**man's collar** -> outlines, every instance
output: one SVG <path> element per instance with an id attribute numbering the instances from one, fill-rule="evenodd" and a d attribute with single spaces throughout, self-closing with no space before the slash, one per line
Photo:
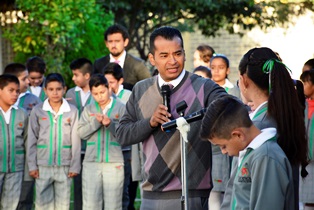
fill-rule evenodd
<path id="1" fill-rule="evenodd" d="M 164 83 L 165 84 L 169 84 L 173 85 L 173 89 L 174 88 L 181 82 L 184 77 L 186 71 L 183 69 L 180 75 L 175 79 L 169 82 L 165 82 L 160 75 L 159 73 L 158 76 L 158 84 L 161 89 L 161 87 Z"/>

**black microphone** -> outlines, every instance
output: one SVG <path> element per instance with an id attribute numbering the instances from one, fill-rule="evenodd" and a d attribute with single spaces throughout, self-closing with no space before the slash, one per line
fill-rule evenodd
<path id="1" fill-rule="evenodd" d="M 204 108 L 200 110 L 190 114 L 184 117 L 185 120 L 189 123 L 191 123 L 202 119 L 204 116 L 207 110 L 207 108 Z M 163 131 L 167 131 L 166 132 L 177 127 L 176 120 L 172 120 L 172 121 L 165 123 L 161 125 Z"/>
<path id="2" fill-rule="evenodd" d="M 161 86 L 161 92 L 163 100 L 163 106 L 164 104 L 167 108 L 168 106 L 168 112 L 171 113 L 170 102 L 170 97 L 171 89 L 169 85 L 167 84 L 165 84 Z"/>

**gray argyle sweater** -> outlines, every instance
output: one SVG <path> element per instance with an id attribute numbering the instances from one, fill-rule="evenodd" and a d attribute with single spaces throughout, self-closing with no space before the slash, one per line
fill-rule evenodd
<path id="1" fill-rule="evenodd" d="M 144 163 L 143 172 L 143 197 L 150 199 L 165 199 L 180 198 L 181 192 L 181 184 L 180 133 L 175 129 L 170 132 L 163 132 L 159 127 L 155 128 L 151 128 L 149 123 L 150 119 L 158 105 L 162 103 L 162 97 L 160 93 L 157 76 L 138 82 L 134 87 L 132 93 L 126 105 L 126 110 L 124 115 L 120 121 L 117 130 L 117 140 L 123 145 L 129 145 L 143 142 Z M 191 128 L 188 134 L 189 145 L 188 162 L 188 186 L 191 197 L 207 197 L 212 187 L 211 172 L 212 155 L 211 154 L 211 143 L 199 139 L 199 133 L 201 121 L 190 123 Z M 184 100 L 188 106 L 184 114 L 187 115 L 208 106 L 216 98 L 226 95 L 226 91 L 209 79 L 205 79 L 196 75 L 187 72 L 179 85 L 172 90 L 170 98 L 171 113 L 174 119 L 179 117 L 175 110 L 176 104 Z"/>

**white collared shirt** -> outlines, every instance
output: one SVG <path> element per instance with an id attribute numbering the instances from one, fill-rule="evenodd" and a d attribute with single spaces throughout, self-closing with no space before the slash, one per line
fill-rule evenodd
<path id="1" fill-rule="evenodd" d="M 12 108 L 16 109 L 17 111 L 18 107 L 19 106 L 16 106 L 15 104 L 11 106 L 6 112 L 0 107 L 0 109 L 5 119 L 6 124 L 9 124 L 10 122 L 11 112 Z"/>
<path id="2" fill-rule="evenodd" d="M 277 132 L 276 128 L 271 128 L 273 127 L 269 128 L 268 128 L 261 130 L 261 133 L 253 139 L 247 147 L 243 150 L 239 152 L 239 155 L 238 166 L 240 166 L 243 159 L 246 153 L 248 148 L 250 148 L 254 150 L 261 146 L 264 143 L 270 139 L 276 136 Z"/>
<path id="3" fill-rule="evenodd" d="M 31 92 L 38 97 L 40 96 L 40 93 L 42 89 L 42 87 L 38 86 L 34 87 L 36 86 L 30 86 Z"/>
<path id="4" fill-rule="evenodd" d="M 106 115 L 108 111 L 112 106 L 113 101 L 113 97 L 110 97 L 110 101 L 109 104 L 106 105 L 106 106 L 102 111 L 104 115 Z"/>
<path id="5" fill-rule="evenodd" d="M 57 113 L 54 111 L 49 103 L 48 98 L 44 101 L 43 106 L 43 110 L 45 111 L 49 111 L 54 114 L 54 121 L 56 124 L 56 120 L 58 116 L 63 114 L 65 112 L 69 112 L 71 111 L 69 103 L 63 98 L 62 99 L 62 103 L 59 109 L 58 113 Z"/>
<path id="6" fill-rule="evenodd" d="M 183 70 L 179 76 L 175 79 L 169 82 L 165 82 L 160 75 L 159 73 L 158 76 L 158 83 L 160 84 L 158 84 L 161 89 L 161 86 L 165 84 L 169 84 L 170 82 L 171 86 L 172 84 L 174 89 L 182 80 L 185 74 L 185 70 L 183 68 Z"/>
<path id="7" fill-rule="evenodd" d="M 119 85 L 118 90 L 116 94 L 116 96 L 118 96 L 120 92 L 124 89 L 123 85 L 121 85 L 123 84 Z"/>
<path id="8" fill-rule="evenodd" d="M 81 102 L 82 106 L 85 106 L 86 103 L 91 93 L 90 94 L 90 90 L 86 92 L 84 92 L 82 88 L 77 86 L 75 87 L 75 91 L 79 91 L 80 93 Z"/>
<path id="9" fill-rule="evenodd" d="M 234 88 L 234 85 L 230 82 L 231 81 L 226 78 L 225 81 L 224 85 L 221 87 L 226 88 Z"/>
<path id="10" fill-rule="evenodd" d="M 126 56 L 126 51 L 124 50 L 120 57 L 117 59 L 117 61 L 120 61 L 118 63 L 121 67 L 122 69 L 123 67 L 125 62 Z M 113 57 L 110 53 L 109 57 L 110 55 L 110 62 L 115 62 L 116 61 L 115 57 L 114 59 Z"/>

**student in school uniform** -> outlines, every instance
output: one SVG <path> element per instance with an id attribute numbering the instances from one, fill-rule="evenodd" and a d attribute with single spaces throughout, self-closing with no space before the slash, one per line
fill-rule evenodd
<path id="1" fill-rule="evenodd" d="M 25 142 L 27 134 L 28 116 L 25 110 L 20 108 L 14 104 L 16 103 L 20 91 L 19 88 L 19 81 L 15 75 L 1 75 L 0 80 L 0 155 L 0 209 L 13 210 L 17 208 L 19 200 L 22 184 L 24 170 L 25 150 Z"/>
<path id="2" fill-rule="evenodd" d="M 90 95 L 89 81 L 93 71 L 93 69 L 91 61 L 85 58 L 78 58 L 80 59 L 73 60 L 70 65 L 70 69 L 71 69 L 73 74 L 72 79 L 76 86 L 68 90 L 66 94 L 66 100 L 70 103 L 74 105 L 78 108 L 80 115 L 83 110 L 84 106 L 90 103 L 92 98 L 91 93 Z"/>
<path id="3" fill-rule="evenodd" d="M 314 134 L 313 136 L 314 128 L 314 70 L 313 68 L 310 70 L 306 70 L 301 74 L 300 78 L 304 85 L 304 93 L 307 98 L 306 102 L 305 117 L 305 121 L 307 132 L 309 152 L 309 162 L 306 168 L 308 175 L 304 178 L 300 180 L 300 190 L 299 188 L 300 201 L 304 206 L 304 210 L 314 210 L 314 190 L 313 192 L 314 186 L 314 160 L 313 156 L 314 152 Z"/>
<path id="4" fill-rule="evenodd" d="M 89 82 L 91 76 L 93 71 L 92 62 L 85 58 L 79 58 L 72 61 L 70 65 L 70 69 L 72 70 L 73 75 L 72 79 L 76 86 L 68 90 L 66 94 L 66 100 L 77 108 L 79 112 L 79 116 L 80 116 L 85 106 L 91 103 L 92 97 L 90 93 Z M 82 210 L 82 177 L 81 173 L 74 177 L 74 210 Z M 81 165 L 84 159 L 86 147 L 86 141 L 82 140 L 81 143 Z"/>
<path id="5" fill-rule="evenodd" d="M 119 64 L 115 63 L 108 63 L 103 69 L 102 71 L 104 75 L 108 82 L 110 88 L 113 94 L 119 98 L 122 102 L 126 103 L 128 100 L 132 92 L 130 90 L 124 89 L 123 83 L 124 81 L 123 74 L 123 70 L 121 66 Z"/>
<path id="6" fill-rule="evenodd" d="M 228 97 L 220 98 L 210 104 L 202 123 L 200 134 L 202 138 L 211 142 L 211 143 L 220 147 L 222 153 L 231 156 L 238 156 L 237 172 L 234 180 L 231 201 L 231 209 L 247 209 L 262 210 L 269 209 L 294 210 L 294 191 L 292 169 L 289 161 L 284 152 L 276 142 L 277 136 L 276 128 L 271 127 L 261 130 L 256 127 L 251 120 L 244 104 L 234 97 L 230 96 Z"/>
<path id="7" fill-rule="evenodd" d="M 37 56 L 29 57 L 26 63 L 26 67 L 28 71 L 29 75 L 28 80 L 29 78 L 30 83 L 30 87 L 29 88 L 30 92 L 37 96 L 41 101 L 43 101 L 47 98 L 43 89 L 45 79 L 44 75 L 46 71 L 46 65 L 43 59 Z"/>
<path id="8" fill-rule="evenodd" d="M 300 166 L 304 167 L 308 160 L 307 154 L 308 154 L 306 131 L 304 123 L 304 111 L 299 99 L 297 90 L 288 68 L 282 62 L 276 53 L 270 48 L 263 47 L 259 48 L 253 48 L 244 54 L 239 64 L 239 86 L 241 93 L 245 100 L 251 102 L 251 107 L 254 111 L 250 113 L 250 117 L 257 128 L 262 129 L 272 127 L 277 128 L 277 143 L 285 153 L 292 167 L 294 186 L 294 198 L 293 209 L 299 210 L 299 186 Z M 228 210 L 233 206 L 230 199 L 237 170 L 235 166 L 239 165 L 238 158 L 233 158 L 231 173 L 224 196 L 223 202 L 221 206 L 221 210 Z M 301 173 L 302 178 L 307 175 Z"/>
<path id="9" fill-rule="evenodd" d="M 29 121 L 30 125 L 28 131 L 27 157 L 29 169 L 29 175 L 35 178 L 36 186 L 36 194 L 35 209 L 45 209 L 68 210 L 70 206 L 70 195 L 72 180 L 80 171 L 81 166 L 80 161 L 81 141 L 77 133 L 78 111 L 76 107 L 68 103 L 63 97 L 65 90 L 65 83 L 63 77 L 58 73 L 47 74 L 44 88 L 47 95 L 47 99 L 43 103 L 39 104 L 32 110 Z"/>
<path id="10" fill-rule="evenodd" d="M 28 88 L 29 87 L 28 72 L 26 68 L 23 64 L 17 63 L 11 63 L 6 66 L 3 73 L 6 74 L 10 74 L 15 76 L 18 78 L 20 85 L 20 94 L 15 104 L 16 106 L 21 107 L 25 109 L 29 115 L 32 110 L 37 104 L 42 103 L 40 99 L 29 91 Z M 31 177 L 30 177 L 28 173 L 24 173 L 24 179 L 22 183 L 22 187 L 19 204 L 17 210 L 31 210 L 33 205 L 34 186 L 35 180 Z M 25 161 L 25 171 L 28 172 L 28 168 L 27 161 Z"/>
<path id="11" fill-rule="evenodd" d="M 122 149 L 124 160 L 124 173 L 125 175 L 123 191 L 123 201 L 128 200 L 125 198 L 129 197 L 129 203 L 128 208 L 134 208 L 134 201 L 136 197 L 138 183 L 141 179 L 141 170 L 142 166 L 141 161 L 142 160 L 141 155 L 141 150 L 142 146 L 140 142 L 140 144 L 135 144 L 131 146 L 123 146 Z M 119 98 L 122 102 L 126 104 L 132 92 L 124 88 L 123 84 L 124 80 L 123 75 L 123 70 L 119 64 L 115 63 L 109 63 L 103 68 L 103 72 L 108 82 L 109 87 L 114 95 Z"/>
<path id="12" fill-rule="evenodd" d="M 15 104 L 20 107 L 24 108 L 27 112 L 29 114 L 34 106 L 41 102 L 39 98 L 33 94 L 28 90 L 29 86 L 29 78 L 28 80 L 29 75 L 25 65 L 18 63 L 9 63 L 5 68 L 3 74 L 8 74 L 16 76 L 19 80 L 20 86 L 20 94 L 18 99 L 16 103 Z"/>
<path id="13" fill-rule="evenodd" d="M 105 210 L 122 210 L 122 197 L 124 177 L 123 161 L 123 157 L 120 144 L 116 140 L 116 133 L 115 131 L 119 121 L 125 110 L 125 106 L 120 100 L 113 98 L 106 79 L 102 74 L 96 74 L 91 77 L 89 84 L 91 92 L 95 102 L 86 106 L 83 111 L 79 121 L 78 130 L 79 136 L 87 141 L 87 146 L 85 156 L 83 163 L 82 177 L 83 187 L 83 209 L 86 210 L 102 209 L 104 207 Z"/>

